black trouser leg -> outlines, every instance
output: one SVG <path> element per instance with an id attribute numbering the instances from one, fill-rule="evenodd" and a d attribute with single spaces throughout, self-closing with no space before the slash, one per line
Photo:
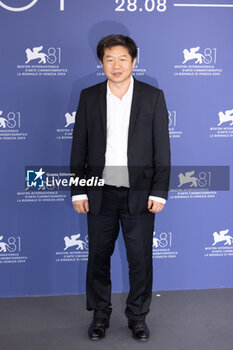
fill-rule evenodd
<path id="1" fill-rule="evenodd" d="M 115 244 L 119 231 L 119 221 L 117 211 L 117 202 L 114 197 L 107 191 L 103 191 L 103 203 L 101 213 L 97 215 L 88 214 L 88 225 L 89 247 L 89 253 L 86 284 L 87 308 L 89 310 L 94 310 L 94 317 L 101 318 L 105 318 L 109 319 L 111 312 L 111 289 L 110 266 L 110 260 L 114 250 Z"/>
<path id="2" fill-rule="evenodd" d="M 154 219 L 155 215 L 149 212 L 138 215 L 130 215 L 124 209 L 120 214 L 123 234 L 127 253 L 127 257 L 129 265 L 129 271 L 130 289 L 126 303 L 126 308 L 125 312 L 128 319 L 137 320 L 144 320 L 148 312 L 151 301 L 152 291 L 152 277 L 153 273 L 152 256 L 152 245 L 154 225 Z"/>

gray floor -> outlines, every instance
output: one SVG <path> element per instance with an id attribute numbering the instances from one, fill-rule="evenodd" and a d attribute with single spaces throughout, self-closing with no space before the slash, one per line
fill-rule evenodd
<path id="1" fill-rule="evenodd" d="M 112 349 L 128 350 L 133 349 L 174 350 L 233 350 L 233 289 L 219 289 L 213 290 L 178 291 L 154 293 L 151 311 L 147 318 L 147 322 L 151 331 L 151 336 L 149 341 L 145 343 L 138 342 L 132 338 L 123 312 L 126 294 L 113 294 L 113 310 L 110 327 L 104 340 L 94 342 L 89 340 L 87 336 L 87 329 L 92 316 L 85 309 L 85 296 L 63 296 L 16 298 L 0 298 L 0 350 L 7 350 L 78 350 L 86 350 L 95 349 L 99 350 Z"/>

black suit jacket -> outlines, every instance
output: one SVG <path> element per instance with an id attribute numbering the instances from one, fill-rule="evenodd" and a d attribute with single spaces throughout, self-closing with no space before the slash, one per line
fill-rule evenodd
<path id="1" fill-rule="evenodd" d="M 131 214 L 139 214 L 148 211 L 147 204 L 149 195 L 157 196 L 167 199 L 170 171 L 170 149 L 168 127 L 168 115 L 163 92 L 159 89 L 147 84 L 134 79 L 134 86 L 128 134 L 128 148 L 127 152 L 130 188 L 128 202 L 129 210 Z M 73 137 L 71 157 L 71 172 L 80 178 L 101 177 L 105 164 L 105 157 L 107 132 L 106 128 L 107 124 L 106 96 L 107 90 L 107 80 L 83 90 L 82 90 L 76 115 L 75 125 L 73 131 Z M 101 209 L 102 187 L 97 188 L 78 186 L 72 186 L 71 191 L 71 195 L 84 194 L 88 194 L 90 213 L 97 214 Z"/>

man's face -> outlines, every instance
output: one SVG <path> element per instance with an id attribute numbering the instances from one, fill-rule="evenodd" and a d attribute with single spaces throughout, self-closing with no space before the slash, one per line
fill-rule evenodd
<path id="1" fill-rule="evenodd" d="M 136 62 L 136 57 L 132 62 L 132 59 L 128 51 L 128 49 L 122 46 L 114 46 L 111 48 L 106 48 L 104 54 L 103 61 L 101 64 L 103 68 L 105 74 L 110 81 L 115 84 L 119 84 L 128 80 L 130 77 L 132 73 L 134 66 Z"/>

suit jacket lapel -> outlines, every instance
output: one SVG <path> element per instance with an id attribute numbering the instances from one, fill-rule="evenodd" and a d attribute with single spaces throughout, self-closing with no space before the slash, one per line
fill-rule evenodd
<path id="1" fill-rule="evenodd" d="M 106 100 L 107 86 L 107 80 L 104 81 L 104 82 L 99 85 L 98 95 L 98 99 L 100 114 L 103 128 L 105 140 L 106 142 L 107 126 L 107 110 L 106 106 L 107 102 Z"/>
<path id="2" fill-rule="evenodd" d="M 139 80 L 138 82 L 134 77 L 134 84 L 132 101 L 130 117 L 129 125 L 128 140 L 128 150 L 130 145 L 131 142 L 134 129 L 138 115 L 140 104 L 140 92 L 141 88 Z"/>

